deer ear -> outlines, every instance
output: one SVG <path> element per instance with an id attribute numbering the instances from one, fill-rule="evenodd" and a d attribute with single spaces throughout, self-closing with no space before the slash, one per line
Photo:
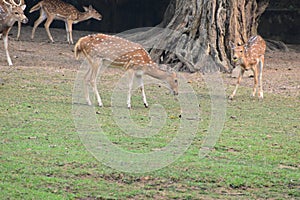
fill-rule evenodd
<path id="1" fill-rule="evenodd" d="M 231 49 L 234 49 L 235 48 L 235 44 L 231 41 L 229 41 L 229 45 Z"/>
<path id="2" fill-rule="evenodd" d="M 21 6 L 21 9 L 24 11 L 26 9 L 26 5 L 25 4 Z"/>
<path id="3" fill-rule="evenodd" d="M 85 11 L 89 11 L 89 8 L 85 6 L 83 6 L 83 8 Z"/>

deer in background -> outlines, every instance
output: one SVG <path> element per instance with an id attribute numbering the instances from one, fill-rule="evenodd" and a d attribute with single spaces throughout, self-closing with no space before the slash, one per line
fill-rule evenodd
<path id="1" fill-rule="evenodd" d="M 25 16 L 23 11 L 25 10 L 26 6 L 20 1 L 18 4 L 11 0 L 8 3 L 6 0 L 2 0 L 1 2 L 0 0 L 0 31 L 2 34 L 3 39 L 4 43 L 4 47 L 6 54 L 8 63 L 11 67 L 12 63 L 8 50 L 8 34 L 12 27 L 16 21 L 24 23 L 27 23 L 28 21 L 27 17 Z"/>
<path id="2" fill-rule="evenodd" d="M 127 99 L 127 107 L 131 109 L 131 92 L 134 78 L 137 78 L 139 85 L 141 88 L 144 105 L 147 109 L 148 105 L 144 89 L 143 79 L 143 75 L 148 75 L 157 79 L 164 81 L 174 95 L 178 95 L 178 83 L 177 74 L 174 72 L 170 72 L 159 69 L 157 64 L 152 61 L 148 53 L 141 45 L 124 39 L 119 37 L 102 34 L 96 34 L 83 37 L 79 39 L 74 48 L 75 56 L 78 59 L 80 52 L 85 56 L 89 63 L 89 68 L 84 78 L 84 85 L 85 97 L 88 104 L 91 105 L 87 84 L 91 85 L 95 94 L 100 107 L 103 105 L 97 89 L 96 81 L 98 70 L 107 60 L 111 66 L 117 67 L 127 71 L 130 77 L 129 84 L 129 89 Z"/>
<path id="3" fill-rule="evenodd" d="M 254 75 L 254 85 L 253 89 L 252 96 L 255 97 L 258 85 L 259 86 L 258 97 L 263 100 L 262 76 L 264 64 L 264 56 L 266 48 L 266 44 L 262 37 L 257 35 L 258 36 L 253 36 L 248 40 L 246 44 L 237 46 L 231 42 L 229 43 L 231 47 L 233 53 L 232 56 L 232 60 L 235 65 L 239 65 L 241 68 L 237 83 L 235 88 L 233 92 L 230 96 L 230 99 L 233 99 L 236 93 L 245 71 L 250 69 L 253 71 Z"/>
<path id="4" fill-rule="evenodd" d="M 79 22 L 93 18 L 97 20 L 101 20 L 102 16 L 90 5 L 89 7 L 84 7 L 85 12 L 80 12 L 73 6 L 60 0 L 42 0 L 30 9 L 30 13 L 35 11 L 40 10 L 40 14 L 39 18 L 35 21 L 34 26 L 32 32 L 31 39 L 33 39 L 35 34 L 36 29 L 39 25 L 41 23 L 46 19 L 45 26 L 46 31 L 51 42 L 55 42 L 54 41 L 49 29 L 50 25 L 55 19 L 64 21 L 67 34 L 67 40 L 69 44 L 73 44 L 72 31 L 72 24 L 75 24 Z"/>

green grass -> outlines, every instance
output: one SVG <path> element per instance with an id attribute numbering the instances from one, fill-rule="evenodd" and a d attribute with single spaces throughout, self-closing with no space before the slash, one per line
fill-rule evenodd
<path id="1" fill-rule="evenodd" d="M 210 99 L 204 86 L 191 83 L 199 99 L 199 111 L 201 119 L 196 136 L 188 150 L 177 160 L 169 166 L 152 172 L 136 174 L 117 171 L 103 164 L 92 156 L 82 143 L 75 127 L 72 111 L 72 91 L 76 74 L 73 70 L 67 70 L 63 73 L 59 71 L 33 68 L 20 68 L 11 73 L 1 72 L 5 84 L 0 86 L 1 99 L 0 108 L 0 199 L 155 199 L 273 199 L 300 199 L 299 147 L 300 143 L 299 121 L 300 117 L 299 109 L 300 105 L 299 97 L 287 97 L 271 94 L 265 94 L 265 99 L 261 102 L 249 98 L 250 88 L 242 88 L 238 91 L 236 100 L 227 102 L 227 114 L 223 131 L 217 143 L 210 153 L 203 158 L 198 156 L 204 138 L 207 133 L 210 116 Z M 157 104 L 162 104 L 167 114 L 166 122 L 159 133 L 149 138 L 133 138 L 122 132 L 112 117 L 110 102 L 112 83 L 118 79 L 118 75 L 109 75 L 103 81 L 104 87 L 99 86 L 105 107 L 96 109 L 96 117 L 106 136 L 115 144 L 130 152 L 139 153 L 147 153 L 166 146 L 176 135 L 180 125 L 180 105 L 171 95 L 164 95 L 166 91 L 155 86 L 146 86 L 147 97 L 150 105 Z M 143 108 L 140 93 L 135 91 L 133 98 L 133 108 L 130 112 L 133 121 L 141 127 L 149 124 L 149 109 Z M 234 88 L 228 87 L 228 93 Z"/>

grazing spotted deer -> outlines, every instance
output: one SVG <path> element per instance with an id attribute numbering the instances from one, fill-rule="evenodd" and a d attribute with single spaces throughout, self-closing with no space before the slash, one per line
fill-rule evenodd
<path id="1" fill-rule="evenodd" d="M 22 2 L 17 3 L 12 0 L 8 2 L 7 0 L 4 0 L 0 1 L 0 31 L 2 34 L 3 39 L 4 43 L 4 46 L 7 58 L 7 62 L 11 67 L 12 63 L 8 50 L 8 34 L 12 27 L 16 21 L 24 23 L 27 23 L 28 21 L 27 17 L 25 16 L 23 12 L 27 5 L 23 5 Z"/>
<path id="2" fill-rule="evenodd" d="M 170 72 L 159 69 L 157 64 L 152 61 L 148 53 L 141 45 L 124 39 L 119 37 L 102 34 L 96 34 L 83 37 L 79 39 L 74 48 L 75 56 L 77 60 L 81 52 L 87 59 L 90 65 L 88 70 L 84 78 L 84 83 L 85 97 L 88 104 L 91 105 L 91 103 L 87 86 L 90 83 L 96 96 L 100 108 L 103 105 L 97 89 L 96 83 L 97 73 L 99 69 L 107 60 L 111 66 L 117 67 L 126 70 L 129 74 L 130 78 L 129 85 L 129 89 L 127 99 L 127 107 L 131 109 L 131 92 L 134 78 L 137 78 L 138 82 L 141 87 L 142 94 L 144 105 L 147 109 L 148 105 L 144 90 L 143 79 L 143 75 L 147 75 L 163 81 L 167 84 L 170 90 L 174 95 L 178 95 L 178 85 L 177 74 L 174 72 Z"/>
<path id="3" fill-rule="evenodd" d="M 235 88 L 233 92 L 230 96 L 230 100 L 231 98 L 232 100 L 236 93 L 245 71 L 250 69 L 253 71 L 254 75 L 254 85 L 253 89 L 252 96 L 255 97 L 257 88 L 259 85 L 258 98 L 263 99 L 262 76 L 264 64 L 264 56 L 266 48 L 266 44 L 262 37 L 257 35 L 258 36 L 253 36 L 249 39 L 247 43 L 243 45 L 237 46 L 231 42 L 230 43 L 231 48 L 233 52 L 232 59 L 233 63 L 236 65 L 240 65 L 241 68 L 237 83 Z"/>
<path id="4" fill-rule="evenodd" d="M 69 44 L 73 44 L 72 31 L 72 25 L 80 22 L 86 20 L 93 18 L 97 20 L 101 20 L 102 16 L 90 5 L 89 7 L 84 7 L 85 12 L 80 12 L 73 6 L 60 0 L 42 0 L 37 4 L 30 9 L 30 13 L 35 11 L 40 10 L 40 17 L 35 21 L 34 26 L 32 32 L 31 39 L 33 39 L 35 34 L 36 29 L 39 25 L 41 23 L 46 19 L 45 26 L 46 31 L 51 42 L 55 42 L 54 41 L 49 29 L 50 25 L 55 19 L 64 21 L 67 34 L 67 40 Z"/>

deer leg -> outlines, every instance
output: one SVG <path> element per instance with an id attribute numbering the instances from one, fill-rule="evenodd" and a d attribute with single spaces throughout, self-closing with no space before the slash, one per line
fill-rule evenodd
<path id="1" fill-rule="evenodd" d="M 67 35 L 68 41 L 69 44 L 73 44 L 72 29 L 72 21 L 67 21 L 66 26 Z"/>
<path id="2" fill-rule="evenodd" d="M 258 83 L 258 72 L 257 65 L 256 67 L 252 69 L 254 74 L 254 84 L 253 88 L 252 97 L 255 97 L 257 89 Z"/>
<path id="3" fill-rule="evenodd" d="M 91 83 L 93 90 L 93 91 L 96 96 L 99 107 L 102 107 L 103 105 L 102 101 L 97 88 L 97 77 L 98 71 L 100 67 L 98 66 L 102 65 L 102 61 L 99 63 L 101 64 L 93 63 L 91 77 Z"/>
<path id="4" fill-rule="evenodd" d="M 264 62 L 264 56 L 262 56 L 259 63 L 259 92 L 258 97 L 261 99 L 263 99 L 263 92 L 262 81 L 262 77 Z"/>
<path id="5" fill-rule="evenodd" d="M 84 76 L 86 84 L 85 89 L 85 93 L 86 99 L 89 105 L 91 105 L 91 102 L 89 96 L 89 92 L 87 87 L 88 83 L 90 83 L 93 89 L 93 91 L 96 96 L 98 103 L 98 104 L 101 108 L 103 106 L 102 101 L 97 88 L 97 83 L 96 78 L 97 80 L 97 75 L 98 71 L 102 64 L 102 60 L 100 60 L 100 63 L 94 62 L 92 58 L 91 57 L 87 55 L 87 59 L 90 65 L 88 71 L 85 76 L 85 78 Z"/>
<path id="6" fill-rule="evenodd" d="M 7 58 L 7 61 L 10 67 L 11 66 L 13 65 L 8 51 L 8 33 L 10 29 L 10 28 L 5 32 L 4 31 L 3 36 L 4 46 Z"/>
<path id="7" fill-rule="evenodd" d="M 17 40 L 21 39 L 20 38 L 21 28 L 21 23 L 22 22 L 18 21 L 18 27 Z"/>
<path id="8" fill-rule="evenodd" d="M 134 78 L 135 77 L 133 72 L 132 70 L 128 70 L 129 76 L 129 86 L 127 100 L 127 105 L 128 109 L 131 109 L 131 95 L 132 89 Z"/>
<path id="9" fill-rule="evenodd" d="M 148 105 L 145 93 L 143 79 L 142 75 L 136 74 L 136 77 L 138 81 L 138 83 L 141 88 L 142 96 L 145 108 L 148 108 Z"/>
<path id="10" fill-rule="evenodd" d="M 49 29 L 49 28 L 51 24 L 54 19 L 54 17 L 52 16 L 48 16 L 47 20 L 44 25 L 49 38 L 52 43 L 54 43 L 54 41 Z"/>
<path id="11" fill-rule="evenodd" d="M 141 79 L 142 84 L 141 87 L 142 95 L 145 108 L 148 108 L 149 105 L 148 105 L 145 93 L 144 86 L 142 78 Z"/>
<path id="12" fill-rule="evenodd" d="M 35 33 L 36 29 L 39 25 L 41 23 L 47 18 L 47 16 L 43 10 L 40 11 L 40 16 L 34 23 L 33 29 L 32 30 L 31 39 L 33 40 Z"/>
<path id="13" fill-rule="evenodd" d="M 85 98 L 88 105 L 92 105 L 91 101 L 90 100 L 88 86 L 90 82 L 91 74 L 91 67 L 89 66 L 88 70 L 85 75 L 84 78 L 84 88 Z"/>
<path id="14" fill-rule="evenodd" d="M 68 24 L 66 21 L 65 23 L 65 27 L 67 35 L 67 40 L 70 45 L 70 41 L 69 30 Z"/>
<path id="15" fill-rule="evenodd" d="M 233 92 L 230 96 L 229 98 L 232 99 L 233 99 L 233 98 L 235 95 L 239 86 L 245 71 L 243 68 L 241 68 L 240 73 L 238 77 L 238 79 L 237 83 Z"/>

